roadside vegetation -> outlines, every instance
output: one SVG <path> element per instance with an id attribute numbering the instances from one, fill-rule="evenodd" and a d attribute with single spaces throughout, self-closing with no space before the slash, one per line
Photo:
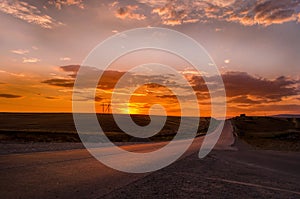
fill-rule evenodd
<path id="1" fill-rule="evenodd" d="M 72 114 L 64 113 L 0 113 L 0 141 L 3 142 L 74 142 L 81 142 L 76 130 L 73 119 Z M 165 125 L 159 133 L 147 139 L 136 138 L 123 132 L 114 121 L 113 115 L 109 114 L 97 114 L 99 123 L 106 136 L 113 142 L 139 142 L 162 141 L 169 141 L 173 139 L 177 132 L 182 118 L 173 116 L 168 116 Z M 201 136 L 206 134 L 211 118 L 200 118 L 197 136 Z M 150 117 L 146 115 L 130 115 L 135 123 L 141 126 L 147 126 L 150 122 Z M 90 142 L 97 142 L 102 140 L 93 138 L 100 136 L 96 136 L 89 139 Z M 94 116 L 90 114 L 91 117 Z"/>
<path id="2" fill-rule="evenodd" d="M 235 133 L 239 136 L 238 137 L 254 147 L 258 149 L 270 150 L 289 151 L 300 151 L 300 137 L 299 118 L 288 118 L 266 117 L 258 117 L 244 116 L 242 117 L 236 117 L 231 119 L 235 129 Z"/>

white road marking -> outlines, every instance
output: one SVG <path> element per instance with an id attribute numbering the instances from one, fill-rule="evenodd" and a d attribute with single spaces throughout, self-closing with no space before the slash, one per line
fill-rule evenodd
<path id="1" fill-rule="evenodd" d="M 237 181 L 224 179 L 220 178 L 213 178 L 207 177 L 209 178 L 205 178 L 209 180 L 220 181 L 225 182 L 233 184 L 237 184 L 247 186 L 260 188 L 272 190 L 277 191 L 285 192 L 294 194 L 299 195 L 300 195 L 300 192 L 288 190 L 287 189 L 283 189 L 274 187 L 267 186 L 256 184 L 244 182 Z"/>

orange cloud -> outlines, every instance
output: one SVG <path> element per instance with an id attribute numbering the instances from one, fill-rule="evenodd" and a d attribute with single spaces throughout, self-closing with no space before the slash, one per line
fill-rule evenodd
<path id="1" fill-rule="evenodd" d="M 62 23 L 57 21 L 50 16 L 42 13 L 38 8 L 26 2 L 20 1 L 14 1 L 4 0 L 0 2 L 0 11 L 13 16 L 29 23 L 36 24 L 42 27 L 43 28 L 50 29 L 58 25 L 62 25 Z"/>
<path id="2" fill-rule="evenodd" d="M 183 99 L 182 108 L 189 108 L 189 101 L 194 94 L 189 92 L 185 92 L 185 87 L 177 82 L 175 78 L 167 75 L 153 75 L 149 76 L 138 74 L 129 74 L 129 80 L 138 84 L 146 79 L 150 82 L 155 79 L 160 84 L 154 83 L 148 83 L 138 87 L 132 95 L 129 93 L 127 88 L 136 84 L 129 85 L 127 81 L 117 90 L 113 90 L 116 84 L 125 72 L 115 71 L 105 71 L 99 82 L 95 99 L 87 98 L 85 94 L 94 90 L 83 86 L 81 92 L 83 98 L 75 99 L 83 103 L 95 103 L 96 110 L 102 111 L 101 104 L 105 103 L 109 103 L 113 92 L 119 104 L 117 104 L 119 111 L 124 112 L 129 105 L 130 113 L 143 114 L 147 114 L 151 106 L 155 104 L 160 104 L 165 107 L 169 115 L 180 115 L 180 106 L 178 103 L 178 98 Z M 299 113 L 300 109 L 300 80 L 286 77 L 278 77 L 274 79 L 269 79 L 257 77 L 244 72 L 227 72 L 222 75 L 226 90 L 228 106 L 228 115 L 236 115 L 244 113 L 256 115 L 290 113 Z M 61 71 L 65 72 L 65 75 L 58 76 L 38 81 L 43 83 L 42 85 L 35 80 L 27 80 L 24 84 L 20 85 L 0 84 L 2 92 L 0 95 L 1 109 L 7 111 L 48 111 L 54 112 L 71 111 L 72 103 L 72 89 L 77 73 L 79 69 L 79 65 L 69 65 L 60 67 Z M 202 77 L 194 73 L 189 72 L 184 75 L 195 91 L 197 96 L 202 116 L 209 116 L 211 106 L 209 93 L 206 85 Z M 83 67 L 83 71 L 86 76 L 98 74 L 99 70 L 91 67 Z M 126 103 L 122 102 L 123 97 L 130 95 L 130 102 Z M 173 92 L 175 88 L 180 89 L 180 96 L 176 96 Z M 208 77 L 212 87 L 215 77 Z M 10 78 L 17 78 L 14 75 Z"/>
<path id="3" fill-rule="evenodd" d="M 179 4 L 177 5 L 171 2 L 166 4 L 162 7 L 156 8 L 153 9 L 152 13 L 156 13 L 161 17 L 162 21 L 163 24 L 172 26 L 182 24 L 185 19 L 185 21 L 192 20 L 188 18 L 188 11 L 186 6 Z"/>
<path id="4" fill-rule="evenodd" d="M 180 115 L 181 111 L 180 110 L 180 105 L 178 100 L 176 96 L 170 89 L 164 86 L 156 84 L 153 84 L 149 85 L 144 85 L 135 90 L 134 94 L 131 96 L 129 106 L 129 110 L 133 108 L 134 114 L 148 114 L 150 109 L 153 105 L 158 104 L 162 105 L 165 109 L 167 115 Z"/>
<path id="5" fill-rule="evenodd" d="M 116 10 L 115 15 L 117 18 L 124 19 L 128 18 L 129 19 L 142 20 L 146 19 L 146 16 L 142 14 L 138 13 L 135 12 L 140 8 L 136 5 L 128 5 L 124 7 L 120 7 Z"/>
<path id="6" fill-rule="evenodd" d="M 50 0 L 47 2 L 51 5 L 55 5 L 56 8 L 60 10 L 62 9 L 62 6 L 76 6 L 82 9 L 84 9 L 84 7 L 83 0 Z"/>
<path id="7" fill-rule="evenodd" d="M 194 1 L 172 0 L 168 0 L 156 2 L 153 0 L 139 0 L 140 3 L 147 5 L 152 8 L 152 12 L 159 15 L 163 24 L 170 25 L 179 25 L 185 23 L 194 23 L 199 21 L 204 22 L 208 21 L 210 19 L 214 19 L 222 21 L 235 22 L 248 26 L 257 25 L 255 24 L 266 26 L 274 24 L 281 24 L 287 22 L 300 20 L 299 14 L 300 6 L 300 2 L 297 0 L 283 0 L 279 1 L 271 0 L 254 0 L 250 1 L 240 0 L 212 0 Z"/>
<path id="8" fill-rule="evenodd" d="M 0 75 L 2 73 L 3 74 L 11 76 L 20 77 L 25 77 L 25 75 L 21 73 L 14 73 L 2 70 L 0 70 Z"/>
<path id="9" fill-rule="evenodd" d="M 23 57 L 23 63 L 36 63 L 42 61 L 40 59 L 36 58 L 29 58 Z"/>

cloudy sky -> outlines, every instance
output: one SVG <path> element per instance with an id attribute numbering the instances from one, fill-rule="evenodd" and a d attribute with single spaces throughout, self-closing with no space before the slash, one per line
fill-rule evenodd
<path id="1" fill-rule="evenodd" d="M 300 55 L 300 0 L 173 0 L 134 0 L 126 1 L 88 0 L 48 0 L 42 1 L 26 0 L 22 1 L 6 0 L 0 0 L 0 110 L 9 112 L 13 111 L 38 112 L 72 112 L 72 88 L 79 66 L 92 49 L 107 38 L 126 30 L 143 27 L 163 27 L 179 31 L 193 38 L 203 46 L 215 62 L 222 75 L 226 89 L 228 108 L 228 117 L 243 113 L 254 115 L 270 115 L 283 113 L 300 114 Z M 118 60 L 110 70 L 105 72 L 105 76 L 99 84 L 97 92 L 96 105 L 101 113 L 101 104 L 108 103 L 114 85 L 123 74 L 139 60 L 146 63 L 151 61 L 161 62 L 168 58 L 168 64 L 173 65 L 182 75 L 186 77 L 200 99 L 199 103 L 205 114 L 209 114 L 209 97 L 206 90 L 205 84 L 200 76 L 191 72 L 191 67 L 184 62 L 164 53 L 150 52 L 131 54 L 126 58 Z M 153 73 L 152 78 L 168 80 L 169 88 L 152 84 L 147 84 L 137 90 L 130 103 L 131 113 L 144 113 L 153 104 L 160 102 L 165 106 L 170 113 L 176 115 L 178 111 L 177 99 L 170 89 L 182 87 L 168 74 L 158 76 Z M 140 74 L 131 74 L 130 79 L 137 81 L 146 78 Z M 188 101 L 190 93 L 183 89 L 182 92 Z M 87 67 L 86 72 L 92 74 L 95 69 Z M 81 99 L 86 102 L 94 99 Z M 120 105 L 120 112 L 124 108 Z"/>

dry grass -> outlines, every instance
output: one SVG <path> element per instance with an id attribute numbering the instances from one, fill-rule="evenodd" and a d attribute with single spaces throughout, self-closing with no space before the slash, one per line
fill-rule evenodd
<path id="1" fill-rule="evenodd" d="M 295 125 L 291 118 L 284 118 L 262 117 L 237 117 L 232 119 L 233 123 L 240 138 L 241 138 L 251 145 L 258 149 L 270 150 L 289 151 L 300 151 L 300 129 L 296 129 Z"/>
<path id="2" fill-rule="evenodd" d="M 72 114 L 64 113 L 0 113 L 0 141 L 35 142 L 79 142 L 81 141 L 77 133 L 74 123 Z M 116 142 L 144 141 L 146 139 L 135 139 L 121 130 L 115 122 L 112 115 L 108 114 L 97 114 L 98 121 L 106 135 L 111 141 Z M 176 134 L 180 123 L 180 117 L 172 117 L 168 117 L 165 125 L 159 133 L 149 138 L 148 141 L 165 141 L 172 140 Z M 145 126 L 149 124 L 150 120 L 149 116 L 143 115 L 131 115 L 132 118 L 135 123 L 141 126 Z M 197 135 L 202 135 L 206 133 L 211 118 L 201 118 Z M 92 115 L 86 114 L 87 115 L 92 117 Z"/>

